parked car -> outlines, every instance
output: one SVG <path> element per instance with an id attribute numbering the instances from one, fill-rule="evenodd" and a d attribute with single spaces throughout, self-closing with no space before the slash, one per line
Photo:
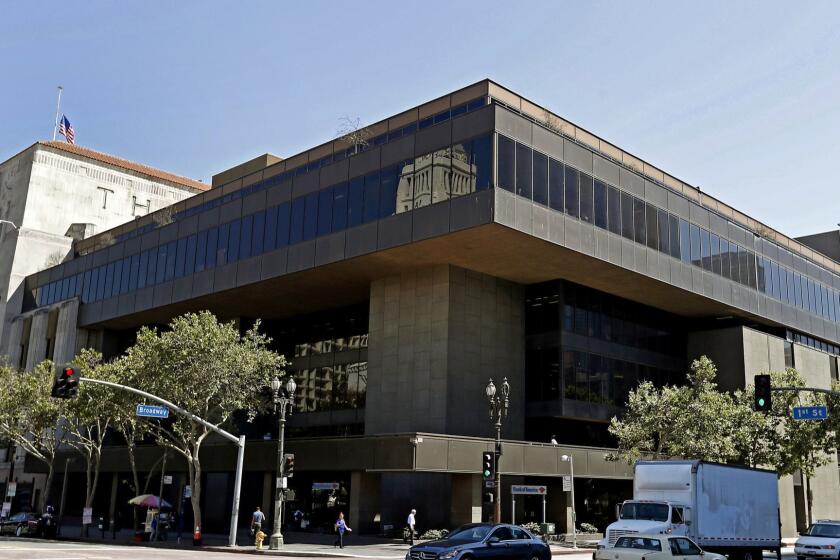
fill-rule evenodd
<path id="1" fill-rule="evenodd" d="M 427 542 L 413 546 L 406 555 L 406 560 L 488 560 L 492 559 L 507 560 L 551 560 L 551 551 L 547 544 L 521 527 L 507 524 L 476 523 L 464 525 L 452 531 L 446 538 Z"/>
<path id="2" fill-rule="evenodd" d="M 840 521 L 826 520 L 819 520 L 806 531 L 801 533 L 795 544 L 794 550 L 798 560 L 805 560 L 809 558 L 837 558 L 840 553 Z"/>
<path id="3" fill-rule="evenodd" d="M 614 546 L 610 548 L 601 548 L 594 553 L 594 560 L 699 560 L 702 556 L 702 560 L 726 560 L 725 556 L 718 554 L 704 551 L 688 537 L 657 534 L 635 534 L 631 536 L 623 536 L 618 538 Z"/>
<path id="4" fill-rule="evenodd" d="M 5 535 L 13 535 L 18 536 L 29 535 L 33 535 L 37 533 L 40 514 L 29 512 L 19 512 L 6 519 L 0 521 L 0 534 Z"/>

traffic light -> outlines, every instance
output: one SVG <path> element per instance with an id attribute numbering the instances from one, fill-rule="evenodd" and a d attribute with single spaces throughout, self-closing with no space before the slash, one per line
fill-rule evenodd
<path id="1" fill-rule="evenodd" d="M 482 453 L 482 474 L 483 480 L 487 481 L 491 481 L 495 479 L 495 458 L 493 452 L 488 451 Z"/>
<path id="2" fill-rule="evenodd" d="M 285 454 L 284 459 L 284 476 L 289 477 L 293 477 L 294 473 L 295 463 L 295 454 Z"/>
<path id="3" fill-rule="evenodd" d="M 55 378 L 51 393 L 52 397 L 64 399 L 71 399 L 77 396 L 79 381 L 81 376 L 79 367 L 71 365 L 65 365 L 57 369 Z"/>
<path id="4" fill-rule="evenodd" d="M 763 374 L 754 376 L 754 386 L 755 390 L 754 401 L 754 407 L 756 411 L 768 413 L 772 408 L 772 403 L 771 380 L 770 375 Z"/>

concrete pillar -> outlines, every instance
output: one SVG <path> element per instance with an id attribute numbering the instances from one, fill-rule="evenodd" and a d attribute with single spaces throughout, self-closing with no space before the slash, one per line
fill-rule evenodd
<path id="1" fill-rule="evenodd" d="M 793 476 L 786 476 L 779 479 L 778 483 L 779 493 L 780 511 L 781 529 L 782 537 L 788 538 L 797 536 L 797 529 L 796 502 L 795 497 L 793 480 Z"/>
<path id="2" fill-rule="evenodd" d="M 482 483 L 481 476 L 477 474 L 452 474 L 452 495 L 450 509 L 450 523 L 453 527 L 469 523 L 477 523 L 482 521 Z"/>
<path id="3" fill-rule="evenodd" d="M 356 527 L 361 531 L 367 533 L 375 532 L 379 529 L 374 522 L 376 515 L 380 513 L 380 475 L 358 471 L 352 471 L 350 485 L 350 499 L 348 515 L 350 527 Z"/>
<path id="4" fill-rule="evenodd" d="M 79 305 L 79 300 L 75 298 L 64 302 L 60 306 L 58 312 L 58 321 L 57 321 L 55 346 L 53 354 L 53 361 L 58 364 L 62 364 L 71 361 L 75 355 L 77 334 L 77 324 Z"/>
<path id="5" fill-rule="evenodd" d="M 25 370 L 31 370 L 46 357 L 47 343 L 47 332 L 49 313 L 46 310 L 35 313 L 32 319 L 32 325 L 29 337 L 29 351 L 27 356 Z"/>
<path id="6" fill-rule="evenodd" d="M 10 365 L 17 368 L 21 359 L 21 340 L 23 332 L 24 319 L 20 317 L 16 317 L 9 325 L 7 335 L 8 333 L 8 342 L 6 350 Z"/>
<path id="7" fill-rule="evenodd" d="M 365 432 L 375 434 L 415 431 L 486 437 L 489 433 L 484 389 L 491 375 L 499 386 L 506 376 L 512 388 L 510 414 L 504 425 L 503 438 L 521 439 L 524 434 L 525 383 L 524 376 L 524 292 L 522 286 L 490 276 L 447 265 L 440 265 L 374 281 L 371 285 L 368 361 L 368 383 L 365 413 Z"/>

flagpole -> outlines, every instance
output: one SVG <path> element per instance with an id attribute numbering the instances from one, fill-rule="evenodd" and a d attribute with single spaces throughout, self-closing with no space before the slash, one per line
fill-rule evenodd
<path id="1" fill-rule="evenodd" d="M 62 86 L 58 86 L 58 97 L 56 113 L 54 123 L 53 141 L 57 140 L 56 139 L 58 125 L 58 121 L 60 110 L 60 106 L 61 96 L 63 88 Z"/>

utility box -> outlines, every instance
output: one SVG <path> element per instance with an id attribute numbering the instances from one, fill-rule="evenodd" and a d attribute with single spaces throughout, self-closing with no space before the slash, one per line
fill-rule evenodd
<path id="1" fill-rule="evenodd" d="M 540 530 L 543 535 L 555 535 L 555 523 L 540 523 Z"/>

